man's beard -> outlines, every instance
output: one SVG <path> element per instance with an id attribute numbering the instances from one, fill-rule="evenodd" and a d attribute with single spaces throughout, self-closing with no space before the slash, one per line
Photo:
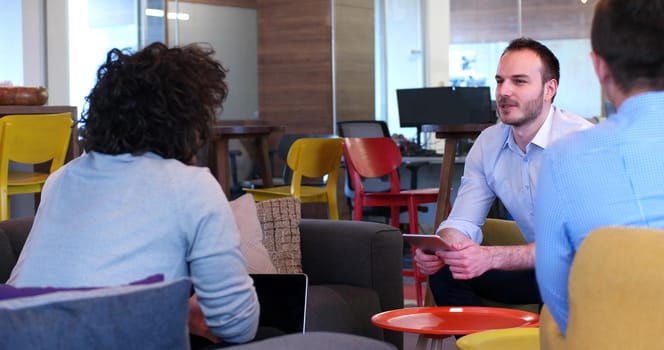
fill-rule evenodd
<path id="1" fill-rule="evenodd" d="M 544 89 L 542 88 L 540 95 L 536 98 L 526 102 L 523 106 L 523 117 L 517 120 L 512 121 L 504 123 L 515 127 L 519 127 L 527 124 L 538 118 L 537 117 L 541 114 L 543 107 L 543 101 Z"/>

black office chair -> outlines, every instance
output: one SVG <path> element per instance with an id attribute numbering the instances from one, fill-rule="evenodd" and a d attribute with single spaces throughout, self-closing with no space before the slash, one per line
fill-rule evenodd
<path id="1" fill-rule="evenodd" d="M 341 137 L 390 137 L 389 129 L 386 122 L 377 120 L 354 120 L 350 121 L 337 121 L 337 134 Z M 388 192 L 390 188 L 389 178 L 384 178 L 377 178 L 367 179 L 363 181 L 366 192 Z M 363 216 L 368 216 L 381 217 L 385 218 L 385 223 L 389 223 L 390 213 L 389 207 L 364 207 Z M 410 188 L 406 189 L 413 189 L 417 188 L 417 175 L 419 168 L 429 163 L 427 162 L 410 162 L 402 164 L 411 172 Z M 353 206 L 354 192 L 347 169 L 344 184 L 344 193 L 347 199 L 348 204 L 352 215 Z M 427 207 L 421 206 L 417 210 L 423 213 L 427 211 Z"/>

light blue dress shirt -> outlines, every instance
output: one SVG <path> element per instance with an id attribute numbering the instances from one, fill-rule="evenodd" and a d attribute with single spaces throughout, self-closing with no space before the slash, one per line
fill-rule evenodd
<path id="1" fill-rule="evenodd" d="M 512 135 L 512 127 L 504 124 L 498 124 L 485 129 L 475 141 L 465 160 L 464 172 L 459 189 L 450 214 L 447 219 L 440 224 L 438 230 L 450 227 L 459 230 L 477 243 L 481 243 L 483 237 L 481 229 L 488 212 L 496 197 L 500 199 L 519 227 L 526 241 L 530 242 L 534 241 L 534 212 L 535 190 L 537 185 L 540 166 L 544 151 L 553 142 L 571 133 L 591 127 L 593 124 L 581 117 L 571 114 L 552 106 L 546 119 L 533 139 L 526 147 L 526 153 L 520 150 Z"/>
<path id="2" fill-rule="evenodd" d="M 543 160 L 536 204 L 536 274 L 543 301 L 548 307 L 562 332 L 566 335 L 568 316 L 568 276 L 575 253 L 585 236 L 595 228 L 614 225 L 664 228 L 664 92 L 639 94 L 624 101 L 616 114 L 589 130 L 575 134 L 551 147 Z"/>

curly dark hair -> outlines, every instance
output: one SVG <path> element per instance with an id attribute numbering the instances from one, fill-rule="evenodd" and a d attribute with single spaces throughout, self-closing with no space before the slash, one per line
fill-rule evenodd
<path id="1" fill-rule="evenodd" d="M 139 154 L 153 152 L 165 158 L 176 159 L 189 164 L 198 151 L 210 138 L 212 125 L 228 93 L 228 89 L 225 80 L 227 70 L 213 58 L 214 50 L 208 45 L 196 44 L 170 48 L 162 43 L 154 43 L 133 54 L 126 50 L 112 49 L 97 73 L 97 83 L 86 98 L 88 108 L 81 117 L 83 127 L 81 131 L 82 143 L 85 150 L 115 155 L 124 153 Z"/>
<path id="2" fill-rule="evenodd" d="M 596 3 L 591 32 L 591 43 L 593 51 L 605 60 L 617 86 L 625 92 L 635 89 L 664 90 L 664 0 L 603 0 Z"/>
<path id="3" fill-rule="evenodd" d="M 542 76 L 542 83 L 547 82 L 552 79 L 555 79 L 558 84 L 560 81 L 560 66 L 559 61 L 557 58 L 549 48 L 538 41 L 527 37 L 521 37 L 511 41 L 507 47 L 502 53 L 501 57 L 510 51 L 527 50 L 531 50 L 539 57 L 542 62 L 544 70 L 541 72 Z M 552 99 L 552 103 L 555 97 L 555 93 Z"/>

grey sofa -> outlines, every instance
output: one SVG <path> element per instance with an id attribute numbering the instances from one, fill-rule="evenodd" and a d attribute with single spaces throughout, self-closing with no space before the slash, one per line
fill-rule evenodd
<path id="1" fill-rule="evenodd" d="M 334 221 L 314 219 L 303 219 L 300 225 L 301 237 L 302 263 L 304 272 L 308 275 L 310 283 L 306 326 L 307 332 L 323 332 L 346 333 L 385 341 L 400 349 L 404 346 L 402 333 L 386 331 L 372 325 L 370 319 L 373 314 L 384 311 L 403 307 L 403 290 L 402 263 L 403 245 L 400 231 L 390 226 L 378 223 L 351 221 Z M 19 255 L 32 224 L 32 218 L 22 218 L 0 222 L 0 281 L 6 281 Z M 296 341 L 305 341 L 317 335 L 293 337 Z"/>

